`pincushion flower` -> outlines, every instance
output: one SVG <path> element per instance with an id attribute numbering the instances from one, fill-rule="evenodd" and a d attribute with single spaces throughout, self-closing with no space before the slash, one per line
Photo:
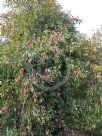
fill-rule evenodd
<path id="1" fill-rule="evenodd" d="M 7 108 L 8 110 L 7 106 L 5 106 L 0 109 L 0 113 L 4 113 L 7 112 Z"/>
<path id="2" fill-rule="evenodd" d="M 62 119 L 55 119 L 55 122 L 58 123 L 58 124 L 60 128 L 64 126 L 64 120 Z"/>
<path id="3" fill-rule="evenodd" d="M 31 72 L 32 75 L 36 74 L 36 70 L 34 69 L 32 69 Z"/>
<path id="4" fill-rule="evenodd" d="M 52 47 L 51 45 L 49 49 L 54 52 L 55 50 L 55 46 L 53 44 Z"/>
<path id="5" fill-rule="evenodd" d="M 58 51 L 58 46 L 54 45 L 52 45 L 51 47 L 50 45 L 50 50 L 54 52 Z"/>
<path id="6" fill-rule="evenodd" d="M 45 70 L 43 73 L 43 75 L 47 76 L 49 74 L 48 70 Z"/>
<path id="7" fill-rule="evenodd" d="M 20 77 L 20 76 L 16 78 L 15 81 L 18 82 L 19 82 L 21 78 Z"/>
<path id="8" fill-rule="evenodd" d="M 55 36 L 58 37 L 60 36 L 60 33 L 59 32 L 55 32 Z"/>
<path id="9" fill-rule="evenodd" d="M 28 90 L 26 89 L 24 89 L 20 91 L 22 95 L 23 94 L 24 95 L 28 93 Z"/>
<path id="10" fill-rule="evenodd" d="M 55 119 L 55 122 L 62 126 L 64 125 L 64 120 L 62 119 Z"/>
<path id="11" fill-rule="evenodd" d="M 31 41 L 29 39 L 27 42 L 26 40 L 26 45 L 30 45 L 31 43 Z"/>
<path id="12" fill-rule="evenodd" d="M 53 44 L 56 44 L 54 45 L 58 44 L 57 40 L 53 39 Z"/>
<path id="13" fill-rule="evenodd" d="M 55 36 L 58 40 L 60 42 L 62 42 L 62 37 L 60 33 L 58 31 L 57 33 L 56 31 Z"/>
<path id="14" fill-rule="evenodd" d="M 61 120 L 60 118 L 59 123 L 63 125 L 64 124 L 64 120 L 62 118 Z"/>
<path id="15" fill-rule="evenodd" d="M 54 49 L 55 47 L 53 44 L 51 47 L 50 45 L 50 50 Z"/>

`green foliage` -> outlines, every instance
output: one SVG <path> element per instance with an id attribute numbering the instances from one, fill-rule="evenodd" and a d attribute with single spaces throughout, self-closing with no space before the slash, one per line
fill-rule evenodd
<path id="1" fill-rule="evenodd" d="M 1 110 L 0 108 L 2 126 L 11 129 L 7 131 L 8 135 L 13 136 L 13 130 L 17 131 L 19 135 L 43 136 L 47 135 L 52 136 L 63 135 L 63 131 L 67 128 L 79 130 L 90 131 L 97 131 L 101 136 L 102 108 L 102 79 L 101 81 L 102 69 L 101 60 L 99 56 L 99 50 L 96 50 L 96 43 L 93 39 L 89 39 L 77 33 L 74 26 L 75 24 L 75 18 L 71 18 L 69 14 L 63 13 L 55 2 L 44 0 L 46 1 L 33 1 L 35 0 L 28 1 L 27 5 L 22 2 L 20 3 L 15 0 L 12 4 L 10 0 L 9 0 L 10 4 L 14 6 L 17 11 L 13 15 L 13 11 L 6 17 L 10 19 L 8 23 L 6 22 L 4 26 L 3 32 L 8 34 L 9 41 L 5 43 L 0 46 L 0 90 L 1 104 L 0 102 Z M 13 25 L 10 30 L 10 24 Z"/>
<path id="2" fill-rule="evenodd" d="M 12 131 L 14 130 L 11 130 L 7 128 L 6 132 L 6 136 L 18 136 Z"/>
<path id="3" fill-rule="evenodd" d="M 8 4 L 12 6 L 13 4 L 13 11 L 8 12 L 5 16 L 4 14 L 5 21 L 4 26 L 4 35 L 6 32 L 6 36 L 8 32 L 8 37 L 11 37 L 12 40 L 20 40 L 18 41 L 24 40 L 24 38 L 25 34 L 28 38 L 33 39 L 33 37 L 36 33 L 36 36 L 41 36 L 42 34 L 41 32 L 47 28 L 53 31 L 54 30 L 58 31 L 59 29 L 63 29 L 63 27 L 67 25 L 68 28 L 72 35 L 71 36 L 75 35 L 75 27 L 74 29 L 75 22 L 80 22 L 80 20 L 76 18 L 71 17 L 70 13 L 67 14 L 60 11 L 60 6 L 57 4 L 55 4 L 55 1 L 50 0 L 46 0 L 39 2 L 38 0 L 36 1 L 33 0 L 29 1 L 21 1 L 21 4 L 20 1 L 16 2 L 14 0 L 11 4 L 12 0 L 11 1 L 10 3 Z M 6 28 L 5 25 L 6 23 L 7 23 Z M 71 40 L 73 39 L 72 37 Z M 29 36 L 30 34 L 30 38 Z"/>

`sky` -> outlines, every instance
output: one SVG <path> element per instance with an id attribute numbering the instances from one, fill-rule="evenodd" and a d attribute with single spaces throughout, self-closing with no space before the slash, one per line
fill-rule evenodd
<path id="1" fill-rule="evenodd" d="M 2 12 L 6 12 L 6 8 L 4 8 L 3 4 L 4 0 L 0 0 L 0 15 Z"/>
<path id="2" fill-rule="evenodd" d="M 79 18 L 83 20 L 83 23 L 79 25 L 77 25 L 79 31 L 90 36 L 98 27 L 99 29 L 102 24 L 102 0 L 56 0 L 63 6 L 61 7 L 65 10 L 67 10 L 71 11 L 71 14 L 76 17 L 78 16 Z"/>
<path id="3" fill-rule="evenodd" d="M 93 32 L 95 30 L 101 26 L 102 24 L 102 0 L 57 0 L 59 4 L 61 4 L 63 9 L 66 10 L 71 11 L 71 14 L 76 17 L 78 16 L 79 18 L 83 20 L 83 23 L 79 25 L 76 26 L 78 30 L 82 33 L 86 34 L 90 36 Z M 3 4 L 2 6 L 4 0 L 0 0 L 0 15 L 1 13 L 6 11 L 7 10 L 3 8 Z"/>

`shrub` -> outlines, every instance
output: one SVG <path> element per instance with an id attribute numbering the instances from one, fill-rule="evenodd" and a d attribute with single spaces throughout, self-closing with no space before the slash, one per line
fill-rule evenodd
<path id="1" fill-rule="evenodd" d="M 26 32 L 31 30 L 33 21 L 31 18 L 31 26 L 29 22 L 25 22 L 29 27 L 30 28 L 24 26 L 25 30 L 21 29 L 22 25 L 18 25 L 19 19 L 23 20 L 22 19 L 22 14 L 26 14 L 22 10 L 19 14 L 14 17 L 15 18 L 14 22 L 16 31 L 9 36 L 10 39 L 9 42 L 5 43 L 0 46 L 0 81 L 1 111 L 1 119 L 2 125 L 18 132 L 18 135 L 32 135 L 36 136 L 55 135 L 61 135 L 65 128 L 84 130 L 97 131 L 96 129 L 101 130 L 100 126 L 101 118 L 102 95 L 101 90 L 101 77 L 102 67 L 100 63 L 100 59 L 96 59 L 99 54 L 97 50 L 95 50 L 96 43 L 82 35 L 77 33 L 74 26 L 74 20 L 70 21 L 66 26 L 62 24 L 59 26 L 57 23 L 58 29 L 54 23 L 54 29 L 49 27 L 47 28 L 43 26 L 44 30 L 37 31 L 38 32 L 33 31 L 36 35 L 29 33 L 25 34 L 21 36 L 18 31 Z M 62 17 L 62 13 L 60 10 L 59 15 L 61 19 L 57 21 L 61 24 Z M 11 37 L 15 35 L 16 32 L 16 36 L 20 36 L 20 38 L 14 39 Z M 30 13 L 31 9 L 26 13 Z M 25 19 L 29 16 L 25 15 Z M 38 30 L 39 27 L 34 27 Z M 39 21 L 35 21 L 37 22 L 39 26 Z M 56 19 L 58 14 L 55 15 Z M 48 1 L 45 1 L 47 5 Z M 40 4 L 46 4 L 41 2 Z M 46 23 L 49 25 L 51 23 Z M 23 24 L 24 22 L 20 22 Z"/>

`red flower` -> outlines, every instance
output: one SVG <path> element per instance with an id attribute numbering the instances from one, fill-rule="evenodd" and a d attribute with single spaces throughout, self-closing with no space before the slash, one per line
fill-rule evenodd
<path id="1" fill-rule="evenodd" d="M 59 31 L 58 33 L 57 31 L 55 34 L 56 37 L 59 37 L 60 35 Z"/>
<path id="2" fill-rule="evenodd" d="M 30 45 L 31 43 L 31 41 L 29 39 L 27 42 L 26 40 L 26 45 Z"/>
<path id="3" fill-rule="evenodd" d="M 53 39 L 53 43 L 56 45 L 58 43 L 57 40 Z"/>
<path id="4" fill-rule="evenodd" d="M 48 70 L 45 70 L 43 73 L 43 75 L 47 76 L 49 74 Z"/>
<path id="5" fill-rule="evenodd" d="M 52 45 L 51 47 L 50 45 L 50 50 L 53 51 L 55 51 L 56 50 L 54 45 Z"/>
<path id="6" fill-rule="evenodd" d="M 62 42 L 62 37 L 60 33 L 58 32 L 56 32 L 55 35 L 57 37 L 59 42 Z"/>
<path id="7" fill-rule="evenodd" d="M 64 124 L 64 120 L 62 119 L 61 119 L 58 121 L 60 122 L 58 123 L 63 125 Z"/>
<path id="8" fill-rule="evenodd" d="M 5 105 L 2 109 L 1 107 L 0 113 L 4 113 L 7 112 L 7 107 Z"/>
<path id="9" fill-rule="evenodd" d="M 32 75 L 36 74 L 36 70 L 32 69 L 31 72 Z"/>
<path id="10" fill-rule="evenodd" d="M 49 49 L 55 49 L 55 46 L 53 45 L 49 47 L 51 48 Z"/>
<path id="11" fill-rule="evenodd" d="M 20 91 L 22 95 L 23 93 L 23 95 L 27 94 L 28 90 L 26 89 L 24 89 Z"/>
<path id="12" fill-rule="evenodd" d="M 16 78 L 15 81 L 18 82 L 20 81 L 20 76 Z"/>

